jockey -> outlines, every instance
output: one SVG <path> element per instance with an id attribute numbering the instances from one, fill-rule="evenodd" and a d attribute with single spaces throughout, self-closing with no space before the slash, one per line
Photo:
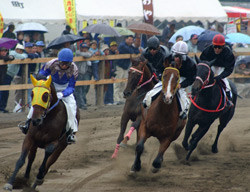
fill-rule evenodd
<path id="1" fill-rule="evenodd" d="M 68 106 L 67 108 L 68 114 L 72 116 L 74 118 L 68 118 L 69 121 L 69 119 L 73 119 L 71 125 L 70 129 L 71 127 L 70 133 L 67 139 L 68 144 L 75 143 L 76 141 L 75 133 L 78 131 L 78 127 L 76 117 L 76 112 L 77 110 L 76 103 L 75 99 L 73 95 L 74 90 L 76 81 L 78 74 L 78 69 L 74 62 L 72 62 L 73 60 L 73 54 L 71 50 L 67 48 L 63 48 L 59 53 L 57 58 L 52 60 L 45 64 L 39 72 L 40 75 L 47 76 L 51 75 L 52 77 L 52 81 L 54 85 L 57 92 L 57 97 L 58 99 L 62 99 Z M 28 130 L 31 119 L 33 112 L 33 107 L 31 107 L 26 120 L 25 125 L 21 126 L 19 126 L 23 133 L 26 134 Z"/>
<path id="2" fill-rule="evenodd" d="M 196 66 L 193 60 L 188 56 L 187 57 L 188 52 L 188 48 L 187 44 L 183 41 L 178 41 L 173 45 L 172 50 L 172 55 L 170 55 L 168 59 L 171 61 L 169 62 L 175 62 L 176 64 L 177 65 L 181 67 L 179 68 L 180 74 L 180 83 L 178 89 L 178 94 L 177 94 L 179 99 L 181 108 L 180 117 L 182 119 L 186 119 L 189 106 L 190 103 L 186 93 L 185 88 L 189 86 L 194 82 L 196 73 Z M 144 108 L 145 107 L 147 107 L 151 105 L 151 101 L 154 96 L 162 90 L 162 82 L 160 81 L 161 82 L 157 83 L 153 89 L 147 93 L 143 101 Z"/>
<path id="3" fill-rule="evenodd" d="M 169 58 L 170 53 L 167 47 L 160 45 L 159 39 L 157 37 L 153 36 L 148 39 L 147 44 L 148 47 L 142 52 L 142 54 L 148 61 L 147 65 L 156 78 L 161 79 L 161 76 L 164 70 L 164 66 L 163 63 L 168 56 Z"/>
<path id="4" fill-rule="evenodd" d="M 231 49 L 229 47 L 225 46 L 225 37 L 220 34 L 216 34 L 213 39 L 212 44 L 204 49 L 200 57 L 200 60 L 209 61 L 215 60 L 212 62 L 211 67 L 212 71 L 214 72 L 216 81 L 224 80 L 223 81 L 226 86 L 226 94 L 228 98 L 227 106 L 229 107 L 233 106 L 231 89 L 229 85 L 229 83 L 226 77 L 228 77 L 233 71 L 235 62 L 235 58 L 233 53 Z"/>

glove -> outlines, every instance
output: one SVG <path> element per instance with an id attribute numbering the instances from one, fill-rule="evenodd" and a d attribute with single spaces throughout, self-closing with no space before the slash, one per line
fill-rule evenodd
<path id="1" fill-rule="evenodd" d="M 57 95 L 57 96 L 58 99 L 62 99 L 63 97 L 63 93 L 62 92 L 58 92 Z"/>
<path id="2" fill-rule="evenodd" d="M 214 79 L 218 82 L 220 82 L 222 78 L 218 75 L 219 76 L 214 77 Z"/>

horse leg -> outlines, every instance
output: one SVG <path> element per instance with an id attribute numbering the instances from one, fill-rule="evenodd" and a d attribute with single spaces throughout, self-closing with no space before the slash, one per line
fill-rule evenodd
<path id="1" fill-rule="evenodd" d="M 227 125 L 229 121 L 230 121 L 232 117 L 234 112 L 230 113 L 232 111 L 228 111 L 228 112 L 222 115 L 222 117 L 221 115 L 219 119 L 220 123 L 218 126 L 217 133 L 214 143 L 212 146 L 212 152 L 214 153 L 218 153 L 218 140 L 220 135 L 223 130 Z"/>
<path id="2" fill-rule="evenodd" d="M 146 141 L 148 137 L 146 132 L 145 125 L 141 125 L 139 129 L 138 135 L 137 138 L 138 144 L 137 142 L 136 151 L 136 155 L 134 163 L 131 168 L 131 172 L 133 172 L 140 171 L 141 167 L 141 162 L 140 157 L 143 152 L 144 148 L 144 144 Z"/>
<path id="3" fill-rule="evenodd" d="M 190 119 L 192 118 L 189 118 L 185 129 L 185 133 L 182 143 L 182 147 L 183 145 L 184 149 L 188 151 L 189 149 L 188 140 L 190 136 L 195 125 L 195 123 Z"/>
<path id="4" fill-rule="evenodd" d="M 111 158 L 113 159 L 117 157 L 118 152 L 120 145 L 120 144 L 124 138 L 124 134 L 127 126 L 127 124 L 129 120 L 129 119 L 128 115 L 123 113 L 121 120 L 120 127 L 121 127 L 120 130 L 119 137 L 118 135 L 116 147 L 113 154 L 112 154 Z"/>
<path id="5" fill-rule="evenodd" d="M 28 158 L 28 163 L 24 177 L 28 179 L 30 174 L 30 171 L 36 155 L 37 150 L 37 146 L 33 145 L 30 150 Z"/>
<path id="6" fill-rule="evenodd" d="M 47 147 L 46 145 L 45 151 L 45 155 L 42 163 L 39 169 L 38 175 L 37 176 L 35 182 L 32 187 L 35 189 L 37 185 L 42 185 L 44 176 L 45 176 L 45 168 L 47 161 L 49 157 L 53 152 L 54 151 L 56 146 L 54 145 L 56 144 L 53 143 L 49 144 Z"/>
<path id="7" fill-rule="evenodd" d="M 13 173 L 6 184 L 5 183 L 4 190 L 7 190 L 12 191 L 13 187 L 13 184 L 15 180 L 17 174 L 21 167 L 24 165 L 25 161 L 26 158 L 29 152 L 31 147 L 32 147 L 32 143 L 30 139 L 26 136 L 23 143 L 22 150 L 21 154 L 17 162 L 16 163 L 15 169 Z"/>
<path id="8" fill-rule="evenodd" d="M 200 125 L 199 127 L 196 131 L 192 136 L 192 139 L 190 141 L 189 149 L 188 153 L 186 157 L 187 162 L 188 161 L 191 155 L 191 154 L 197 146 L 197 145 L 201 138 L 205 135 L 209 128 L 211 124 L 208 125 L 204 126 L 202 126 Z"/>
<path id="9" fill-rule="evenodd" d="M 137 121 L 133 122 L 128 133 L 126 134 L 121 144 L 125 144 L 126 145 L 128 140 L 130 140 L 130 138 L 134 130 L 138 130 L 138 129 L 140 125 L 140 120 L 135 120 Z"/>
<path id="10" fill-rule="evenodd" d="M 153 165 L 152 173 L 157 173 L 161 167 L 162 162 L 163 160 L 163 156 L 165 152 L 169 146 L 172 140 L 171 140 L 168 138 L 165 139 L 160 141 L 160 145 L 158 154 L 154 161 L 153 160 L 152 167 Z"/>

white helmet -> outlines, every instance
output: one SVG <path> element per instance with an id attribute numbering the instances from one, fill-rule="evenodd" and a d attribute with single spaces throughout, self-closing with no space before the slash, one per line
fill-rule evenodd
<path id="1" fill-rule="evenodd" d="M 172 52 L 176 54 L 187 55 L 188 53 L 188 46 L 186 42 L 182 41 L 179 41 L 175 43 L 172 48 Z"/>

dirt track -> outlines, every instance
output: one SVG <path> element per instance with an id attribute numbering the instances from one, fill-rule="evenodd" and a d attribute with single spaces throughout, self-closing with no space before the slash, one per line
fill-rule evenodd
<path id="1" fill-rule="evenodd" d="M 179 160 L 186 154 L 180 146 L 183 136 L 183 131 L 176 142 L 172 143 L 170 147 L 165 154 L 163 165 L 160 172 L 156 174 L 152 174 L 150 170 L 152 162 L 156 155 L 158 148 L 158 141 L 154 138 L 150 138 L 145 145 L 145 151 L 142 157 L 142 171 L 135 177 L 130 177 L 128 174 L 134 159 L 134 155 L 135 133 L 132 138 L 127 149 L 121 149 L 118 157 L 115 161 L 110 159 L 116 143 L 123 106 L 107 106 L 99 108 L 91 107 L 86 111 L 81 111 L 81 121 L 77 137 L 78 139 L 77 144 L 67 147 L 56 163 L 52 166 L 47 176 L 43 185 L 37 187 L 37 191 L 44 192 L 48 192 L 89 191 L 93 192 L 104 191 L 134 191 L 138 192 L 153 191 L 175 191 L 179 192 L 194 191 L 250 191 L 250 172 L 249 168 L 250 146 L 250 125 L 249 121 L 250 99 L 239 100 L 235 116 L 226 129 L 222 133 L 219 143 L 219 154 L 211 154 L 211 145 L 214 139 L 218 122 L 215 122 L 201 142 L 192 156 L 191 166 L 183 165 Z M 16 126 L 17 122 L 25 118 L 25 113 L 18 114 L 0 114 L 0 152 L 0 177 L 1 189 L 13 170 L 21 148 L 21 144 L 24 136 Z M 33 182 L 36 175 L 43 156 L 43 150 L 39 150 L 32 170 L 32 174 L 29 183 Z M 27 191 L 22 178 L 25 169 L 25 165 L 19 173 L 15 191 Z"/>

